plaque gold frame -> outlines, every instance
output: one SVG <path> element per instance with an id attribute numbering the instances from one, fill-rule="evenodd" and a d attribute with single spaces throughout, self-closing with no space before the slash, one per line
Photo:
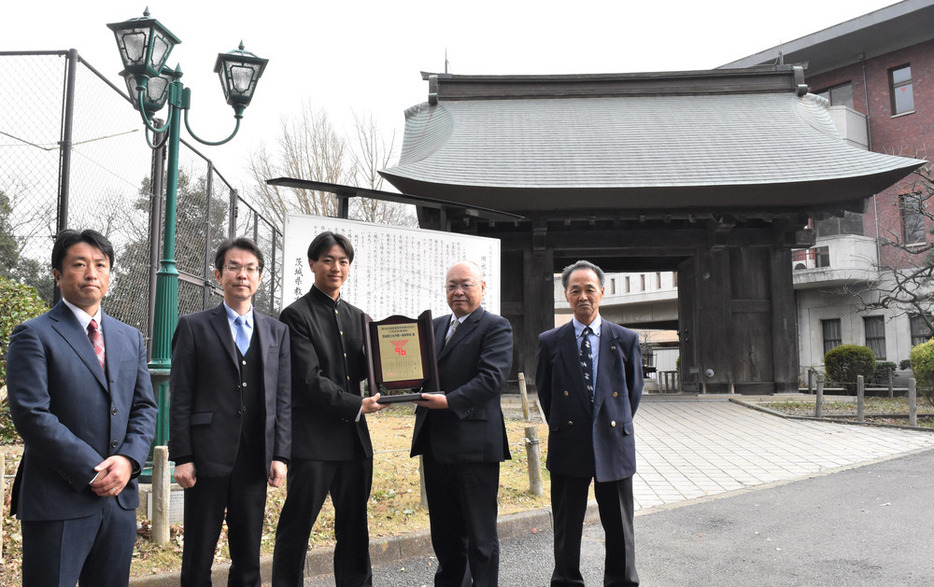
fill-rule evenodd
<path id="1" fill-rule="evenodd" d="M 365 314 L 363 318 L 363 325 L 368 372 L 368 382 L 371 395 L 379 392 L 381 396 L 377 403 L 396 403 L 420 399 L 422 393 L 440 392 L 435 342 L 431 312 L 427 309 L 416 319 L 395 315 L 380 321 L 374 321 Z"/>

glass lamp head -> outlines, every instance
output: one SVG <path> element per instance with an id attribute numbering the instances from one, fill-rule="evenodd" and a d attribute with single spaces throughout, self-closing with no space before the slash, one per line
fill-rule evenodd
<path id="1" fill-rule="evenodd" d="M 161 110 L 168 99 L 171 83 L 181 77 L 181 73 L 169 67 L 164 67 L 159 76 L 154 77 L 138 76 L 134 75 L 127 70 L 122 71 L 120 75 L 125 79 L 128 92 L 136 109 L 140 111 L 139 96 L 139 89 L 142 84 L 144 88 L 143 101 L 143 111 L 150 115 Z"/>
<path id="2" fill-rule="evenodd" d="M 162 25 L 158 20 L 151 18 L 147 9 L 142 17 L 107 25 L 114 33 L 125 71 L 134 76 L 158 77 L 161 73 L 170 54 L 175 45 L 181 42 L 178 38 Z"/>
<path id="3" fill-rule="evenodd" d="M 227 103 L 234 108 L 237 116 L 241 116 L 243 111 L 249 104 L 252 99 L 257 83 L 269 60 L 260 58 L 254 54 L 245 50 L 242 41 L 238 49 L 218 55 L 214 70 L 219 75 Z"/>

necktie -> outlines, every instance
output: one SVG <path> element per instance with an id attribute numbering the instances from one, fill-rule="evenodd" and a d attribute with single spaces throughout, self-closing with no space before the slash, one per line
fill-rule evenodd
<path id="1" fill-rule="evenodd" d="M 103 340 L 98 327 L 96 320 L 92 319 L 88 326 L 88 336 L 102 369 L 105 367 L 105 350 Z"/>
<path id="2" fill-rule="evenodd" d="M 446 346 L 452 337 L 458 326 L 459 326 L 460 322 L 456 317 L 452 322 L 444 341 L 444 346 Z"/>
<path id="3" fill-rule="evenodd" d="M 236 333 L 235 342 L 241 354 L 245 356 L 249 349 L 250 339 L 246 329 L 246 322 L 244 316 L 239 316 L 235 319 Z"/>
<path id="4" fill-rule="evenodd" d="M 580 361 L 587 389 L 589 393 L 592 403 L 594 399 L 593 370 L 593 356 L 589 338 L 589 335 L 593 333 L 592 329 L 588 326 L 583 329 L 580 347 Z"/>

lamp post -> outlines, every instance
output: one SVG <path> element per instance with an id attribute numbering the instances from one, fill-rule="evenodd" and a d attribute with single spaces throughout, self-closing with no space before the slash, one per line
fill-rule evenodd
<path id="1" fill-rule="evenodd" d="M 219 74 L 227 103 L 233 107 L 237 126 L 226 139 L 214 142 L 203 140 L 194 133 L 189 125 L 190 90 L 182 85 L 180 66 L 173 69 L 165 66 L 171 51 L 181 41 L 157 20 L 149 16 L 148 8 L 142 17 L 107 25 L 114 33 L 124 67 L 122 72 L 131 98 L 145 125 L 147 142 L 151 148 L 159 148 L 167 141 L 168 152 L 165 191 L 165 208 L 162 258 L 156 279 L 155 317 L 153 325 L 150 369 L 159 409 L 154 446 L 166 445 L 169 437 L 168 419 L 169 397 L 168 381 L 171 363 L 171 342 L 178 320 L 178 276 L 175 257 L 175 240 L 180 136 L 182 116 L 189 135 L 200 143 L 211 146 L 221 145 L 231 140 L 239 130 L 240 121 L 268 61 L 244 50 L 242 41 L 238 49 L 218 55 L 214 71 Z M 164 123 L 160 126 L 153 116 L 168 104 L 168 112 Z M 163 133 L 164 137 L 154 145 L 155 136 Z"/>

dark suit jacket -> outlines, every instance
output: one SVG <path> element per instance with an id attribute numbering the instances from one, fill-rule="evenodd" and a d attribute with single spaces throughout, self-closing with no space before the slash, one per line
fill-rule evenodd
<path id="1" fill-rule="evenodd" d="M 173 339 L 172 352 L 169 452 L 175 463 L 194 462 L 197 475 L 215 477 L 228 475 L 234 467 L 241 430 L 241 388 L 237 354 L 226 312 L 222 303 L 215 308 L 180 317 Z M 254 332 L 262 360 L 265 443 L 265 465 L 268 473 L 273 458 L 287 462 L 291 451 L 290 349 L 288 329 L 276 320 L 265 316 L 254 310 Z"/>
<path id="2" fill-rule="evenodd" d="M 309 292 L 282 311 L 279 319 L 289 327 L 291 339 L 293 426 L 293 458 L 313 460 L 338 461 L 372 457 L 372 446 L 364 414 L 355 421 L 360 411 L 363 397 L 360 390 L 360 383 L 367 375 L 361 310 L 341 299 L 338 303 L 313 286 Z"/>
<path id="3" fill-rule="evenodd" d="M 446 410 L 432 410 L 417 407 L 411 456 L 429 453 L 440 463 L 463 463 L 500 462 L 510 457 L 501 405 L 501 395 L 511 368 L 513 343 L 511 325 L 503 317 L 489 313 L 480 307 L 469 315 L 457 329 L 448 344 L 443 344 L 451 319 L 451 314 L 433 320 L 434 325 L 441 388 L 445 392 L 450 408 Z"/>
<path id="4" fill-rule="evenodd" d="M 70 309 L 61 302 L 48 312 L 16 327 L 11 337 L 7 358 L 8 397 L 12 418 L 25 444 L 24 454 L 13 490 L 13 508 L 21 520 L 44 521 L 83 517 L 100 510 L 102 499 L 91 491 L 88 484 L 95 475 L 93 468 L 109 456 L 122 454 L 133 461 L 134 477 L 115 499 L 126 510 L 138 508 L 139 499 L 136 477 L 146 461 L 154 434 L 157 409 L 153 396 L 144 342 L 139 331 L 105 314 L 101 318 L 106 353 L 107 373 L 102 370 L 87 335 Z"/>
<path id="5" fill-rule="evenodd" d="M 549 425 L 547 468 L 554 473 L 576 477 L 594 477 L 600 482 L 616 481 L 635 474 L 636 464 L 633 418 L 639 403 L 643 387 L 641 352 L 637 333 L 603 319 L 602 324 L 596 389 L 593 404 L 586 389 L 579 358 L 579 350 L 572 322 L 539 335 L 538 361 L 535 381 L 541 406 Z"/>

